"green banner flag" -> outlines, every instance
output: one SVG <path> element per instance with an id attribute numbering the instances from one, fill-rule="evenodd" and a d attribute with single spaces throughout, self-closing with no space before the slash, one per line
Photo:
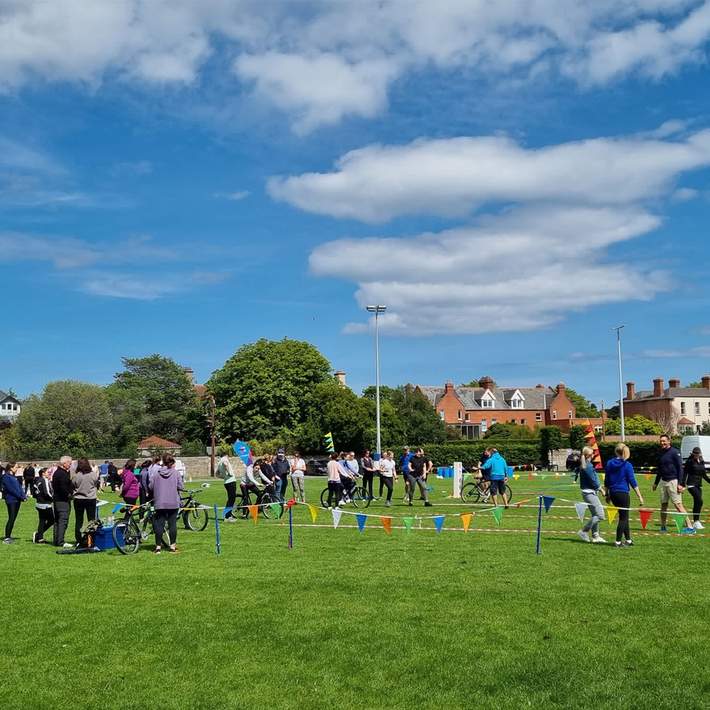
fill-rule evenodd
<path id="1" fill-rule="evenodd" d="M 328 432 L 324 437 L 324 443 L 327 452 L 331 453 L 335 452 L 333 437 L 331 432 Z"/>
<path id="2" fill-rule="evenodd" d="M 403 519 L 403 523 L 407 532 L 410 532 L 412 528 L 414 522 L 414 518 L 410 517 L 406 517 L 404 518 Z"/>
<path id="3" fill-rule="evenodd" d="M 270 504 L 270 508 L 272 512 L 276 517 L 280 517 L 281 509 L 281 504 L 279 503 L 275 503 L 275 502 Z"/>
<path id="4" fill-rule="evenodd" d="M 681 532 L 685 526 L 685 522 L 686 514 L 684 513 L 673 513 L 673 518 L 678 532 Z"/>
<path id="5" fill-rule="evenodd" d="M 495 520 L 498 525 L 500 526 L 501 521 L 503 514 L 503 508 L 499 507 L 495 507 L 497 508 L 492 509 L 492 513 Z"/>

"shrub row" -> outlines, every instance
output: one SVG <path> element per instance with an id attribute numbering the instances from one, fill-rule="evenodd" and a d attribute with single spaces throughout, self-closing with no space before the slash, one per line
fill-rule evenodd
<path id="1" fill-rule="evenodd" d="M 506 460 L 509 465 L 514 466 L 535 463 L 540 461 L 540 448 L 538 443 L 523 443 L 506 441 L 494 442 L 489 440 L 466 443 L 448 442 L 450 443 L 424 445 L 424 450 L 432 460 L 435 466 L 449 466 L 455 461 L 461 461 L 464 467 L 469 469 L 478 463 L 484 450 L 490 446 L 495 446 Z"/>
<path id="2" fill-rule="evenodd" d="M 657 465 L 660 452 L 660 448 L 658 442 L 627 442 L 631 454 L 630 461 L 636 468 L 643 467 L 654 467 Z M 602 460 L 605 462 L 614 457 L 614 448 L 618 442 L 604 442 L 599 445 Z M 680 449 L 680 439 L 675 439 L 671 442 L 676 448 Z"/>

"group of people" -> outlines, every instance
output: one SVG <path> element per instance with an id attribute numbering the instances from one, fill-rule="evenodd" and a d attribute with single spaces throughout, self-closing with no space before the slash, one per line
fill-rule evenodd
<path id="1" fill-rule="evenodd" d="M 52 528 L 52 544 L 57 547 L 72 548 L 81 544 L 84 524 L 94 521 L 97 516 L 98 493 L 105 486 L 120 487 L 120 495 L 127 506 L 142 505 L 151 502 L 155 509 L 154 528 L 156 539 L 155 552 L 160 554 L 164 532 L 167 527 L 170 552 L 177 552 L 177 522 L 180 506 L 180 491 L 184 490 L 184 475 L 176 466 L 175 458 L 168 455 L 147 460 L 138 466 L 133 459 L 128 460 L 114 481 L 104 480 L 103 472 L 83 457 L 75 461 L 69 455 L 61 457 L 55 466 L 42 468 L 36 473 L 31 463 L 23 471 L 14 461 L 0 466 L 0 491 L 5 502 L 8 517 L 5 527 L 3 543 L 8 545 L 16 541 L 12 534 L 22 503 L 33 497 L 38 517 L 38 526 L 32 537 L 32 543 L 46 544 L 45 534 Z M 65 539 L 72 507 L 74 512 L 74 545 Z"/>
<path id="2" fill-rule="evenodd" d="M 592 462 L 593 450 L 589 447 L 583 448 L 577 472 L 583 499 L 590 511 L 591 517 L 577 534 L 584 542 L 605 543 L 599 532 L 599 523 L 605 516 L 600 496 L 615 507 L 618 515 L 615 540 L 615 547 L 633 547 L 629 523 L 632 489 L 637 497 L 639 506 L 644 506 L 644 500 L 635 477 L 628 446 L 620 442 L 615 448 L 615 457 L 608 461 L 605 468 L 604 482 L 602 484 Z M 671 445 L 670 437 L 663 435 L 660 439 L 660 452 L 655 480 L 652 487 L 653 492 L 660 488 L 660 533 L 666 533 L 669 504 L 673 505 L 677 513 L 685 516 L 685 526 L 680 530 L 684 534 L 690 535 L 704 528 L 700 518 L 703 505 L 702 490 L 702 480 L 710 482 L 701 450 L 695 447 L 684 465 L 680 452 Z M 682 494 L 686 490 L 693 499 L 693 519 L 690 518 L 682 501 Z"/>

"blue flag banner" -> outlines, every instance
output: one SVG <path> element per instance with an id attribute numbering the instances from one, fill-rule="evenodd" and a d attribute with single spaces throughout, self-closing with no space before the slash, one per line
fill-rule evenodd
<path id="1" fill-rule="evenodd" d="M 229 513 L 231 513 L 233 509 L 233 507 L 229 506 L 227 507 L 225 507 L 223 511 L 223 519 L 226 519 Z"/>
<path id="2" fill-rule="evenodd" d="M 437 532 L 440 533 L 443 527 L 445 516 L 443 515 L 438 515 L 433 518 Z"/>
<path id="3" fill-rule="evenodd" d="M 549 512 L 550 509 L 555 499 L 555 497 L 549 496 L 544 496 L 542 497 L 545 510 L 545 512 Z"/>
<path id="4" fill-rule="evenodd" d="M 250 448 L 247 442 L 238 440 L 234 443 L 233 447 L 235 454 L 241 459 L 245 466 L 250 465 L 253 461 Z"/>
<path id="5" fill-rule="evenodd" d="M 364 530 L 367 519 L 367 515 L 363 514 L 357 514 L 356 516 L 358 527 L 360 532 L 363 532 Z"/>
<path id="6" fill-rule="evenodd" d="M 112 510 L 112 514 L 114 514 L 121 511 L 123 509 L 124 505 L 125 504 L 119 503 L 115 505 L 114 506 Z"/>

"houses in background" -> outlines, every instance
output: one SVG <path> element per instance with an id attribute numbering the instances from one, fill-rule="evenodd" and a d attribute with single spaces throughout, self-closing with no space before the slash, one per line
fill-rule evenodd
<path id="1" fill-rule="evenodd" d="M 666 388 L 662 377 L 653 380 L 653 389 L 636 392 L 635 382 L 627 382 L 627 392 L 624 401 L 624 410 L 625 416 L 641 415 L 659 423 L 665 431 L 673 433 L 695 433 L 701 430 L 704 424 L 710 424 L 710 375 L 702 376 L 701 387 L 682 387 L 679 379 L 671 377 Z"/>
<path id="2" fill-rule="evenodd" d="M 556 425 L 563 431 L 569 431 L 570 427 L 588 422 L 587 418 L 577 418 L 575 406 L 566 393 L 565 385 L 561 383 L 554 388 L 542 385 L 534 387 L 498 387 L 491 378 L 482 378 L 478 387 L 455 386 L 451 381 L 441 387 L 417 385 L 417 389 L 427 397 L 443 421 L 449 426 L 458 428 L 465 439 L 479 439 L 494 424 L 512 423 L 533 428 L 548 425 Z M 601 431 L 602 419 L 591 419 L 591 425 Z"/>
<path id="3" fill-rule="evenodd" d="M 5 422 L 14 423 L 21 411 L 21 402 L 13 395 L 0 390 L 0 422 Z"/>

